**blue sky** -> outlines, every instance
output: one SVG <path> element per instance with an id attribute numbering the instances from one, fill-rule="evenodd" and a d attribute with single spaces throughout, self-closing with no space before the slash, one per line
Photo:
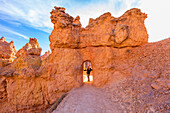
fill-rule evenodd
<path id="1" fill-rule="evenodd" d="M 12 39 L 14 42 L 14 44 L 17 50 L 21 48 L 29 41 L 29 37 L 33 38 L 36 37 L 42 49 L 42 55 L 46 51 L 50 50 L 49 43 L 50 45 L 49 38 L 50 33 L 53 29 L 53 25 L 50 20 L 50 12 L 54 6 L 60 6 L 66 8 L 66 12 L 70 14 L 71 16 L 75 17 L 79 15 L 81 19 L 80 20 L 84 28 L 87 25 L 89 18 L 96 18 L 102 14 L 106 12 L 111 12 L 113 17 L 118 17 L 122 15 L 125 11 L 130 9 L 134 7 L 139 8 L 148 15 L 148 17 L 145 22 L 146 27 L 148 31 L 149 37 L 149 42 L 153 42 L 161 40 L 170 37 L 170 21 L 169 23 L 170 18 L 169 14 L 170 10 L 169 3 L 170 5 L 170 0 L 0 0 L 0 36 L 4 36 L 9 43 Z"/>

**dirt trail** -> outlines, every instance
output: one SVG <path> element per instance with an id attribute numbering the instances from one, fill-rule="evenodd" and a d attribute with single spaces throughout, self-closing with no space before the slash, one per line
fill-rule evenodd
<path id="1" fill-rule="evenodd" d="M 71 91 L 69 93 L 59 105 L 56 110 L 53 111 L 53 113 L 123 113 L 123 111 L 119 105 L 112 101 L 110 97 L 109 97 L 107 93 L 105 93 L 102 89 L 91 86 L 88 84 L 87 84 L 82 87 L 74 89 Z"/>

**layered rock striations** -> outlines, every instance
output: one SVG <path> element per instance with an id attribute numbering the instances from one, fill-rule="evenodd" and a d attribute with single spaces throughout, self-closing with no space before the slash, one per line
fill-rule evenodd
<path id="1" fill-rule="evenodd" d="M 158 103 L 163 106 L 169 105 L 167 103 L 168 94 L 161 94 L 166 93 L 169 89 L 168 75 L 169 71 L 170 39 L 154 43 L 148 43 L 148 37 L 144 22 L 146 15 L 136 8 L 129 10 L 119 18 L 112 17 L 110 13 L 106 13 L 95 19 L 89 19 L 89 25 L 85 28 L 81 28 L 80 18 L 78 15 L 75 19 L 65 12 L 65 8 L 55 7 L 51 13 L 51 21 L 54 25 L 54 29 L 49 37 L 50 42 L 51 54 L 46 53 L 44 56 L 40 56 L 41 52 L 41 49 L 36 39 L 31 38 L 25 46 L 16 53 L 17 58 L 10 64 L 0 69 L 0 94 L 4 95 L 4 98 L 0 98 L 0 112 L 40 112 L 44 111 L 55 102 L 59 100 L 61 96 L 68 92 L 72 89 L 83 85 L 83 61 L 91 61 L 93 70 L 93 86 L 100 88 L 105 92 L 109 92 L 111 100 L 117 99 L 118 104 L 120 104 L 125 112 L 144 112 L 150 109 L 150 106 L 155 107 L 154 110 L 161 111 L 158 107 Z M 145 92 L 141 92 L 143 88 Z M 167 110 L 163 108 L 164 111 Z"/>

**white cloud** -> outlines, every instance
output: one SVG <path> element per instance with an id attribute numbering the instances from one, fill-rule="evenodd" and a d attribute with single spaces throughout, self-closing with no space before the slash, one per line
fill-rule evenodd
<path id="1" fill-rule="evenodd" d="M 48 30 L 53 28 L 53 25 L 50 20 L 50 12 L 54 6 L 54 4 L 57 5 L 57 2 L 53 2 L 52 0 L 47 1 L 37 0 L 26 0 L 22 1 L 14 0 L 6 1 L 8 0 L 1 0 L 0 3 L 2 6 L 0 8 L 0 13 L 7 15 L 6 19 L 10 21 L 16 20 L 33 27 L 37 27 L 35 28 L 42 30 L 46 32 L 48 32 L 51 30 Z"/>
<path id="2" fill-rule="evenodd" d="M 95 18 L 106 12 L 111 12 L 116 16 L 120 14 L 118 13 L 125 11 L 124 9 L 126 9 L 130 7 L 134 1 L 138 1 L 136 0 L 109 0 L 105 2 L 101 0 L 99 0 L 94 4 L 93 0 L 89 3 L 86 5 L 78 5 L 76 1 L 72 0 L 60 0 L 56 1 L 50 0 L 47 1 L 43 0 L 26 0 L 22 1 L 14 0 L 1 0 L 0 3 L 1 5 L 2 3 L 3 7 L 0 7 L 0 12 L 11 16 L 7 19 L 12 20 L 18 20 L 28 25 L 30 25 L 37 28 L 47 32 L 48 32 L 52 31 L 49 29 L 53 29 L 53 25 L 50 20 L 50 13 L 53 7 L 56 6 L 62 6 L 66 7 L 66 11 L 68 12 L 75 17 L 76 15 L 80 15 L 81 17 L 82 25 L 85 26 L 88 24 L 88 18 Z M 116 10 L 116 7 L 117 3 L 121 3 L 122 7 L 118 10 Z M 81 2 L 83 1 L 78 1 Z M 49 28 L 48 30 L 46 29 Z"/>
<path id="3" fill-rule="evenodd" d="M 14 31 L 9 28 L 4 26 L 0 24 L 1 31 L 10 33 L 18 36 L 23 37 L 23 38 L 28 40 L 30 38 L 24 35 Z"/>

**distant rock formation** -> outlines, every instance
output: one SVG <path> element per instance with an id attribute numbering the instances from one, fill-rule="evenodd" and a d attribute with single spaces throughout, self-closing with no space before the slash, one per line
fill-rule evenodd
<path id="1" fill-rule="evenodd" d="M 0 67 L 2 67 L 6 66 L 12 62 L 13 62 L 13 61 L 16 56 L 15 57 L 16 53 L 16 50 L 14 44 L 13 43 L 15 42 L 11 41 L 9 44 L 6 40 L 5 42 L 5 37 L 1 37 L 0 42 Z"/>
<path id="2" fill-rule="evenodd" d="M 51 53 L 48 49 L 48 52 L 45 52 L 45 54 L 41 56 L 41 60 L 45 60 Z"/>
<path id="3" fill-rule="evenodd" d="M 149 106 L 155 107 L 154 110 L 161 111 L 158 108 L 158 103 L 163 106 L 167 106 L 167 94 L 161 94 L 160 89 L 164 92 L 169 90 L 168 80 L 169 66 L 170 60 L 169 56 L 170 46 L 170 38 L 166 39 L 166 40 L 154 43 L 148 43 L 148 37 L 144 22 L 144 21 L 147 16 L 138 9 L 135 8 L 127 11 L 121 17 L 117 18 L 112 17 L 110 13 L 106 13 L 95 19 L 89 19 L 89 25 L 85 28 L 81 28 L 80 18 L 78 15 L 75 19 L 65 12 L 65 8 L 55 7 L 51 13 L 51 21 L 54 25 L 54 29 L 49 37 L 50 42 L 51 54 L 47 53 L 43 56 L 40 56 L 41 50 L 37 41 L 35 38 L 30 38 L 29 42 L 21 49 L 17 52 L 16 57 L 17 57 L 10 65 L 2 65 L 6 67 L 0 68 L 0 112 L 40 112 L 44 111 L 56 101 L 58 101 L 60 97 L 72 89 L 83 85 L 83 70 L 82 66 L 84 61 L 91 61 L 93 69 L 93 86 L 104 89 L 104 91 L 108 91 L 112 95 L 111 99 L 117 99 L 119 104 L 124 107 L 125 112 L 144 112 L 151 108 L 147 107 Z M 11 56 L 7 58 L 14 58 L 16 52 L 8 52 L 11 53 L 6 55 L 4 48 L 0 50 L 1 56 Z M 155 95 L 161 95 L 161 102 Z M 2 40 L 0 43 L 6 44 Z"/>
<path id="4" fill-rule="evenodd" d="M 22 55 L 35 55 L 40 56 L 42 49 L 40 48 L 36 38 L 30 38 L 29 41 L 29 43 L 28 43 L 21 49 L 17 52 L 16 56 L 18 57 Z"/>

